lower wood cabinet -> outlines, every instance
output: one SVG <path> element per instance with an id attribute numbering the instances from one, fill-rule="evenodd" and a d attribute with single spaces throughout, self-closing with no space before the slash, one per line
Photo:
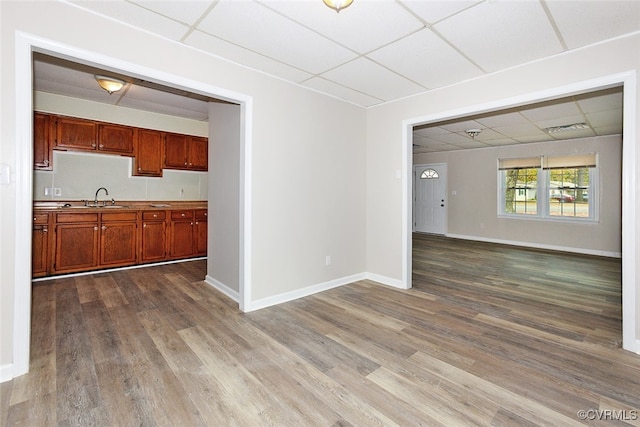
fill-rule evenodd
<path id="1" fill-rule="evenodd" d="M 49 253 L 49 213 L 36 213 L 33 218 L 32 241 L 32 270 L 34 278 L 44 276 L 48 273 Z"/>
<path id="2" fill-rule="evenodd" d="M 102 209 L 78 212 L 69 209 L 64 211 L 35 212 L 34 216 L 32 250 L 32 273 L 34 278 L 55 274 L 79 272 L 200 256 L 207 256 L 207 209 L 161 210 L 129 210 L 117 211 Z"/>
<path id="3" fill-rule="evenodd" d="M 140 262 L 145 263 L 165 260 L 167 253 L 167 238 L 166 211 L 142 211 L 142 218 L 141 254 Z"/>

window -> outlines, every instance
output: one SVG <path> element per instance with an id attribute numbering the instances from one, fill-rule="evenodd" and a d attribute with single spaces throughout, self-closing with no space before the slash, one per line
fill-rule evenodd
<path id="1" fill-rule="evenodd" d="M 499 214 L 509 216 L 525 216 L 538 218 L 553 219 L 597 220 L 595 189 L 595 181 L 597 177 L 596 153 L 563 156 L 545 156 L 515 159 L 499 159 L 500 191 L 499 197 L 500 203 Z"/>
<path id="2" fill-rule="evenodd" d="M 420 177 L 420 179 L 437 179 L 439 178 L 439 174 L 433 169 L 428 169 L 424 171 L 423 171 Z"/>

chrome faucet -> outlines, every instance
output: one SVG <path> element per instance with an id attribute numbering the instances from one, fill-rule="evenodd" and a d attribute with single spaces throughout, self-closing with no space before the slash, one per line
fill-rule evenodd
<path id="1" fill-rule="evenodd" d="M 95 206 L 99 205 L 98 204 L 98 193 L 101 191 L 99 190 L 104 190 L 106 195 L 109 195 L 108 191 L 105 187 L 101 187 L 96 191 L 94 201 Z M 106 205 L 106 202 L 105 203 Z"/>

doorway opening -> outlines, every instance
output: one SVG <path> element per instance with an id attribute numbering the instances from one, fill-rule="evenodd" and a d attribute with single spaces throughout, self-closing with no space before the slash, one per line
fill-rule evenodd
<path id="1" fill-rule="evenodd" d="M 403 121 L 403 134 L 405 139 L 403 144 L 405 180 L 406 187 L 403 193 L 405 197 L 403 245 L 403 280 L 407 288 L 411 288 L 412 256 L 413 249 L 412 240 L 413 222 L 411 216 L 413 201 L 410 197 L 413 193 L 411 174 L 413 163 L 413 129 L 440 122 L 459 120 L 469 116 L 495 112 L 500 110 L 525 106 L 530 104 L 622 86 L 623 90 L 623 102 L 622 185 L 622 307 L 622 345 L 624 349 L 640 354 L 640 340 L 636 338 L 637 323 L 636 270 L 635 263 L 636 245 L 635 240 L 637 216 L 635 212 L 636 198 L 634 191 L 636 180 L 635 150 L 636 102 L 634 98 L 636 91 L 636 76 L 632 73 L 624 73 L 601 78 L 489 103 L 476 105 L 453 111 L 439 113 Z M 434 156 L 433 161 L 443 161 L 438 156 Z"/>
<path id="2" fill-rule="evenodd" d="M 237 121 L 240 125 L 238 142 L 240 155 L 237 172 L 239 179 L 239 213 L 238 224 L 239 304 L 241 310 L 249 309 L 251 298 L 250 274 L 247 270 L 251 264 L 249 258 L 250 234 L 244 230 L 250 230 L 250 217 L 247 208 L 251 197 L 249 160 L 251 152 L 252 97 L 207 84 L 113 58 L 24 34 L 16 34 L 16 206 L 16 236 L 31 236 L 32 231 L 31 215 L 33 200 L 33 131 L 32 127 L 33 103 L 33 68 L 32 53 L 36 52 L 147 79 L 163 85 L 227 101 L 238 105 L 240 117 Z M 15 239 L 15 288 L 12 378 L 24 374 L 29 370 L 31 306 L 31 238 Z"/>

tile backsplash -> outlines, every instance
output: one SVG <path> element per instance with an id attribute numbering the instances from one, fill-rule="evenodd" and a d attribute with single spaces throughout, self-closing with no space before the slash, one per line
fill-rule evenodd
<path id="1" fill-rule="evenodd" d="M 105 196 L 104 191 L 100 192 L 99 200 L 107 199 L 139 201 L 186 200 L 184 201 L 207 200 L 208 173 L 165 169 L 161 178 L 132 176 L 132 158 L 128 157 L 75 152 L 53 151 L 53 171 L 34 171 L 34 201 L 71 200 L 93 200 L 97 189 L 103 186 L 109 190 L 109 196 Z"/>

